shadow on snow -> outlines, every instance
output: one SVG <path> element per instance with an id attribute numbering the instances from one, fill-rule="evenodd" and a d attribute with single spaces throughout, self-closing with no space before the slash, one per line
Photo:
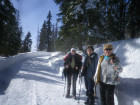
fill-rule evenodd
<path id="1" fill-rule="evenodd" d="M 54 62 L 54 65 L 53 63 L 51 68 L 51 66 L 42 65 L 42 63 L 47 63 L 51 61 L 49 60 L 53 60 L 51 59 L 58 56 L 58 54 L 55 56 L 50 57 L 47 59 L 37 58 L 29 59 L 25 59 L 19 62 L 14 63 L 14 64 L 9 67 L 8 67 L 4 70 L 0 71 L 0 95 L 4 95 L 6 90 L 9 86 L 10 83 L 13 78 L 23 78 L 28 80 L 32 80 L 48 83 L 63 84 L 63 83 L 58 81 L 47 78 L 48 77 L 47 76 L 53 77 L 58 79 L 56 80 L 61 80 L 59 79 L 60 77 L 52 74 L 57 74 L 59 71 L 59 67 L 63 64 L 62 61 L 58 61 Z M 20 71 L 32 72 L 35 73 L 33 74 L 23 74 L 18 72 Z M 46 77 L 45 77 L 34 75 L 34 74 L 38 74 L 45 75 Z M 28 63 L 29 64 L 25 65 L 26 63 L 27 61 Z M 37 63 L 33 63 L 35 62 L 39 62 L 39 64 Z M 26 68 L 22 68 L 22 66 L 24 67 Z M 44 72 L 41 71 L 46 71 Z M 24 64 L 25 66 L 23 66 Z M 57 68 L 54 68 L 55 67 Z"/>
<path id="2" fill-rule="evenodd" d="M 117 86 L 116 87 L 116 92 L 115 93 L 117 97 L 118 101 L 118 105 L 134 105 L 134 101 L 136 101 L 140 103 L 140 81 L 139 83 L 140 79 L 125 78 L 121 78 L 121 84 Z"/>

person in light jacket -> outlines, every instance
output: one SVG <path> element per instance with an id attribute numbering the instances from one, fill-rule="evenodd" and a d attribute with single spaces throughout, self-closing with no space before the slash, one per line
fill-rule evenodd
<path id="1" fill-rule="evenodd" d="M 114 92 L 115 86 L 119 84 L 120 80 L 119 77 L 119 73 L 122 72 L 122 68 L 120 64 L 119 58 L 117 57 L 116 56 L 113 52 L 113 46 L 110 44 L 105 44 L 103 47 L 104 54 L 101 56 L 100 57 L 98 63 L 96 72 L 94 78 L 96 84 L 99 83 L 100 85 L 100 89 L 101 101 L 102 105 L 114 105 Z"/>

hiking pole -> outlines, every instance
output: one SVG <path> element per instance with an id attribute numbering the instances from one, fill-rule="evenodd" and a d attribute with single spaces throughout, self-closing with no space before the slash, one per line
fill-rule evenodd
<path id="1" fill-rule="evenodd" d="M 67 82 L 67 77 L 68 73 L 67 75 L 67 69 L 64 68 L 63 70 L 63 74 L 65 79 L 64 91 L 63 96 L 65 95 L 65 90 Z"/>
<path id="2" fill-rule="evenodd" d="M 65 82 L 64 87 L 63 98 L 65 96 L 65 92 L 66 84 L 66 79 L 65 77 Z"/>
<path id="3" fill-rule="evenodd" d="M 62 82 L 63 80 L 63 71 L 62 73 Z"/>
<path id="4" fill-rule="evenodd" d="M 62 75 L 62 80 L 63 82 L 64 70 L 63 68 Z"/>
<path id="5" fill-rule="evenodd" d="M 81 90 L 82 78 L 80 74 L 79 79 L 80 88 L 79 91 L 79 96 L 78 103 L 80 103 L 80 94 Z"/>
<path id="6" fill-rule="evenodd" d="M 96 89 L 96 85 L 95 83 L 94 90 L 94 99 L 98 99 L 97 95 L 96 92 L 97 94 Z"/>

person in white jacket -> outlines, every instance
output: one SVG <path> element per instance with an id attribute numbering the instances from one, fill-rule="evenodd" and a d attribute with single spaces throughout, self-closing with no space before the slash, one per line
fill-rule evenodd
<path id="1" fill-rule="evenodd" d="M 115 85 L 119 84 L 120 80 L 119 77 L 119 73 L 122 72 L 122 68 L 120 64 L 119 58 L 114 54 L 113 53 L 113 46 L 110 44 L 105 44 L 103 47 L 104 54 L 101 56 L 100 57 L 98 63 L 96 72 L 94 78 L 95 83 L 98 84 L 99 82 L 100 86 L 100 90 L 101 100 L 102 105 L 114 105 L 114 93 Z"/>

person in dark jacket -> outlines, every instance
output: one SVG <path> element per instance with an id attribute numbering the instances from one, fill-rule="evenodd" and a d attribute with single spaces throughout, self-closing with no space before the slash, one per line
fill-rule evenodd
<path id="1" fill-rule="evenodd" d="M 68 53 L 64 59 L 65 63 L 64 61 L 64 66 L 67 71 L 67 77 L 66 75 L 67 79 L 67 90 L 66 97 L 67 99 L 70 95 L 71 79 L 72 81 L 72 95 L 74 96 L 72 96 L 75 100 L 76 96 L 76 83 L 79 72 L 80 68 L 81 70 L 82 61 L 81 63 L 82 57 L 82 56 L 76 53 L 76 49 L 75 48 L 71 48 L 71 52 L 69 54 Z"/>
<path id="2" fill-rule="evenodd" d="M 82 75 L 84 75 L 85 82 L 85 86 L 87 90 L 86 95 L 88 96 L 86 102 L 85 100 L 85 104 L 90 104 L 88 105 L 94 104 L 94 98 L 93 96 L 94 92 L 93 87 L 94 89 L 94 76 L 95 74 L 98 61 L 98 56 L 94 51 L 94 50 L 93 46 L 88 46 L 86 50 L 87 53 L 84 58 L 82 66 Z"/>

